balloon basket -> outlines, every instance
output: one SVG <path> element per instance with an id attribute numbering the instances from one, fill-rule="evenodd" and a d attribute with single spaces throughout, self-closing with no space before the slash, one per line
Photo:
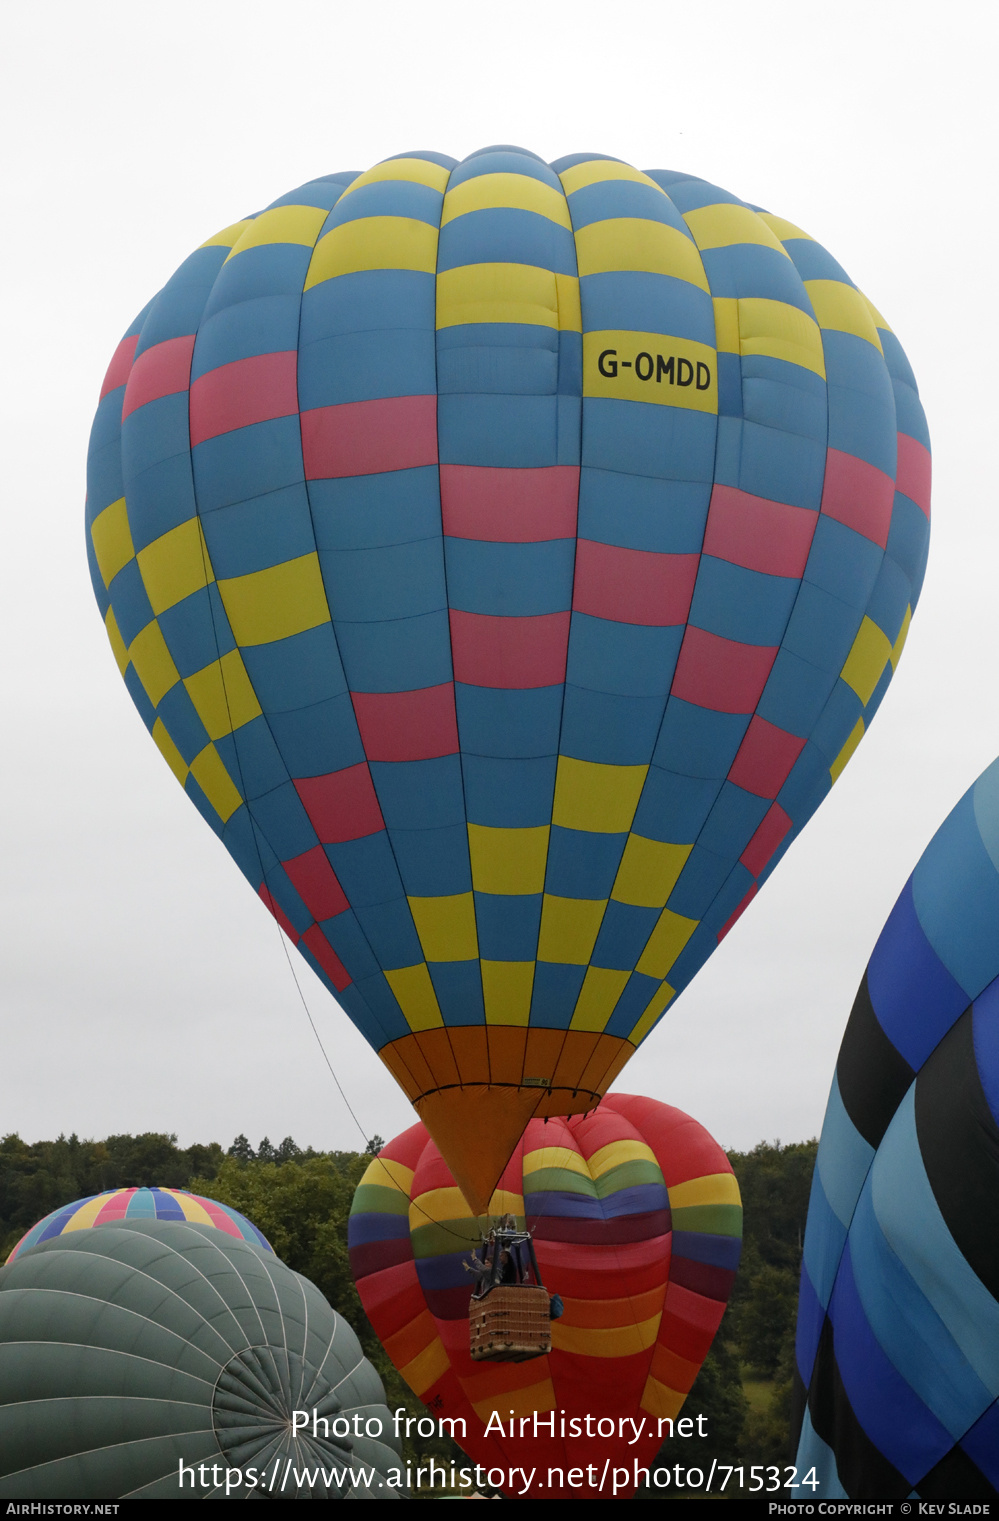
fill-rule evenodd
<path id="1" fill-rule="evenodd" d="M 551 1351 L 550 1297 L 546 1288 L 533 1285 L 501 1285 L 492 1289 L 481 1299 L 471 1299 L 469 1307 L 470 1354 L 473 1361 L 518 1362 L 545 1355 Z"/>

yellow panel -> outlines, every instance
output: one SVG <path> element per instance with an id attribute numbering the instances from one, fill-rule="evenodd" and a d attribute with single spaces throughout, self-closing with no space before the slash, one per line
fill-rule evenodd
<path id="1" fill-rule="evenodd" d="M 496 1412 L 504 1423 L 512 1418 L 519 1419 L 529 1417 L 536 1413 L 555 1409 L 555 1398 L 553 1385 L 550 1378 L 539 1383 L 498 1393 L 484 1400 L 472 1403 L 475 1413 L 484 1424 L 488 1424 L 490 1415 Z"/>
<path id="2" fill-rule="evenodd" d="M 543 892 L 549 835 L 549 826 L 511 829 L 467 824 L 473 885 L 476 890 L 496 894 L 534 894 Z"/>
<path id="3" fill-rule="evenodd" d="M 399 1369 L 401 1376 L 418 1397 L 431 1388 L 450 1367 L 450 1360 L 439 1337 L 435 1338 L 429 1345 L 408 1363 Z"/>
<path id="4" fill-rule="evenodd" d="M 147 694 L 154 707 L 158 705 L 162 698 L 179 680 L 179 675 L 158 624 L 153 620 L 136 636 L 129 648 L 129 656 Z"/>
<path id="5" fill-rule="evenodd" d="M 716 353 L 712 347 L 693 340 L 660 334 L 620 330 L 587 331 L 583 336 L 583 396 L 646 402 L 716 413 L 718 405 Z"/>
<path id="6" fill-rule="evenodd" d="M 242 798 L 215 747 L 210 744 L 192 762 L 190 771 L 224 823 L 241 806 Z"/>
<path id="7" fill-rule="evenodd" d="M 505 263 L 477 263 L 443 271 L 437 276 L 437 328 L 474 323 L 519 323 L 559 328 L 557 287 L 553 272 L 536 266 Z"/>
<path id="8" fill-rule="evenodd" d="M 865 729 L 863 718 L 858 718 L 857 722 L 830 768 L 831 783 L 835 783 L 858 746 L 863 736 Z"/>
<path id="9" fill-rule="evenodd" d="M 481 960 L 481 971 L 485 1008 L 486 1024 L 517 1026 L 525 1026 L 529 1024 L 535 962 L 509 962 Z"/>
<path id="10" fill-rule="evenodd" d="M 729 246 L 750 244 L 768 247 L 785 257 L 789 257 L 775 234 L 757 214 L 747 207 L 730 204 L 717 204 L 692 210 L 684 214 L 684 220 L 691 231 L 699 249 L 705 250 Z"/>
<path id="11" fill-rule="evenodd" d="M 664 978 L 697 926 L 698 921 L 685 917 L 665 908 L 647 943 L 637 966 L 637 970 L 658 980 Z"/>
<path id="12" fill-rule="evenodd" d="M 657 1420 L 662 1419 L 676 1420 L 687 1398 L 686 1393 L 674 1391 L 650 1375 L 647 1380 L 639 1408 Z"/>
<path id="13" fill-rule="evenodd" d="M 314 552 L 290 561 L 240 577 L 218 581 L 219 588 L 236 642 L 244 646 L 253 646 L 289 637 L 329 621 L 330 617 L 317 554 Z"/>
<path id="14" fill-rule="evenodd" d="M 901 654 L 904 648 L 911 622 L 912 610 L 911 605 L 907 605 L 906 610 L 898 636 L 892 649 L 891 660 L 893 670 L 897 669 Z"/>
<path id="15" fill-rule="evenodd" d="M 403 269 L 434 273 L 436 269 L 438 232 L 436 228 L 417 219 L 386 216 L 372 216 L 345 223 L 328 232 L 316 246 L 305 283 L 306 290 L 335 276 L 374 269 Z"/>
<path id="16" fill-rule="evenodd" d="M 789 240 L 802 239 L 814 241 L 811 236 L 792 223 L 784 219 L 765 212 L 761 212 L 756 215 L 762 220 L 782 243 Z"/>
<path id="17" fill-rule="evenodd" d="M 469 1205 L 457 1186 L 426 1190 L 410 1201 L 409 1216 L 411 1228 L 416 1229 L 429 1223 L 442 1223 L 455 1220 L 467 1220 L 473 1217 Z M 524 1202 L 522 1194 L 508 1189 L 495 1189 L 490 1198 L 489 1215 L 510 1213 L 524 1218 Z"/>
<path id="18" fill-rule="evenodd" d="M 595 832 L 626 833 L 630 828 L 649 766 L 620 766 L 584 761 L 559 755 L 553 811 L 553 823 L 562 827 Z"/>
<path id="19" fill-rule="evenodd" d="M 552 1349 L 588 1357 L 625 1358 L 645 1351 L 655 1344 L 659 1331 L 661 1316 L 657 1314 L 637 1324 L 605 1328 L 579 1327 L 565 1324 L 565 1318 L 552 1322 Z"/>
<path id="20" fill-rule="evenodd" d="M 571 1020 L 570 1029 L 599 1032 L 604 1029 L 631 974 L 627 971 L 589 966 Z"/>
<path id="21" fill-rule="evenodd" d="M 867 705 L 880 678 L 893 653 L 891 644 L 886 634 L 865 614 L 852 647 L 839 676 L 856 692 L 863 705 Z"/>
<path id="22" fill-rule="evenodd" d="M 559 176 L 566 196 L 595 183 L 616 180 L 623 180 L 643 184 L 663 193 L 660 187 L 649 176 L 627 164 L 607 159 L 594 159 L 569 168 Z"/>
<path id="23" fill-rule="evenodd" d="M 442 227 L 458 217 L 478 210 L 494 208 L 511 208 L 534 212 L 570 230 L 572 225 L 565 197 L 561 192 L 533 177 L 516 173 L 492 173 L 466 180 L 449 190 L 445 197 L 441 222 Z"/>
<path id="24" fill-rule="evenodd" d="M 694 242 L 678 229 L 661 223 L 638 218 L 611 218 L 581 227 L 575 234 L 579 276 L 608 272 L 631 271 L 651 272 L 676 277 L 707 291 L 709 286 L 697 248 Z"/>
<path id="25" fill-rule="evenodd" d="M 606 905 L 605 900 L 593 900 L 566 898 L 546 894 L 544 898 L 537 960 L 557 963 L 585 965 L 589 961 Z"/>
<path id="26" fill-rule="evenodd" d="M 253 219 L 247 217 L 223 229 L 218 233 L 204 242 L 200 247 L 218 246 L 232 248 L 242 235 Z"/>
<path id="27" fill-rule="evenodd" d="M 846 332 L 861 337 L 882 351 L 881 341 L 867 299 L 857 290 L 841 281 L 816 279 L 804 282 L 819 324 L 822 329 Z"/>
<path id="28" fill-rule="evenodd" d="M 635 1045 L 639 1045 L 654 1026 L 675 994 L 675 990 L 666 982 L 662 986 L 651 1000 L 636 1025 L 628 1036 L 628 1040 Z"/>
<path id="29" fill-rule="evenodd" d="M 733 1174 L 725 1172 L 697 1177 L 669 1187 L 669 1199 L 671 1207 L 676 1209 L 717 1204 L 729 1204 L 741 1206 L 742 1201 L 737 1181 Z"/>
<path id="30" fill-rule="evenodd" d="M 689 845 L 664 843 L 633 834 L 627 841 L 612 893 L 613 899 L 637 906 L 663 908 L 693 847 Z"/>
<path id="31" fill-rule="evenodd" d="M 470 960 L 478 958 L 478 952 L 473 894 L 468 892 L 459 895 L 424 897 L 409 897 L 409 904 L 427 962 L 439 962 Z"/>
<path id="32" fill-rule="evenodd" d="M 860 293 L 871 316 L 876 328 L 891 332 L 893 331 L 890 326 L 879 311 L 861 291 Z"/>
<path id="33" fill-rule="evenodd" d="M 157 616 L 193 593 L 202 589 L 214 579 L 199 517 L 193 517 L 155 540 L 137 554 L 140 573 L 153 610 Z"/>
<path id="34" fill-rule="evenodd" d="M 739 303 L 737 298 L 717 298 L 713 299 L 716 336 L 716 345 L 719 352 L 740 353 Z"/>
<path id="35" fill-rule="evenodd" d="M 313 247 L 329 212 L 320 208 L 287 205 L 266 211 L 249 222 L 228 256 L 227 261 L 250 248 L 274 244 L 290 244 Z"/>
<path id="36" fill-rule="evenodd" d="M 116 663 L 122 676 L 124 676 L 128 661 L 128 652 L 114 616 L 113 609 L 109 607 L 105 619 L 105 627 Z"/>
<path id="37" fill-rule="evenodd" d="M 401 157 L 384 161 L 359 175 L 343 192 L 343 197 L 365 185 L 385 181 L 404 181 L 422 184 L 440 191 L 446 190 L 451 171 L 431 161 L 413 157 Z"/>
<path id="38" fill-rule="evenodd" d="M 819 327 L 809 316 L 798 308 L 779 301 L 754 297 L 739 299 L 740 352 L 744 355 L 764 355 L 800 365 L 825 378 L 824 355 Z"/>
<path id="39" fill-rule="evenodd" d="M 442 1026 L 443 1022 L 427 966 L 423 963 L 410 967 L 385 971 L 385 976 L 413 1032 Z"/>
<path id="40" fill-rule="evenodd" d="M 369 1165 L 362 1179 L 363 1183 L 378 1186 L 392 1187 L 403 1193 L 408 1199 L 413 1178 L 415 1172 L 397 1160 L 377 1156 Z"/>
<path id="41" fill-rule="evenodd" d="M 111 580 L 134 556 L 134 549 L 130 533 L 125 497 L 121 497 L 111 504 L 95 517 L 91 525 L 91 537 L 99 569 L 106 588 L 110 585 Z"/>
<path id="42" fill-rule="evenodd" d="M 600 1148 L 590 1156 L 588 1163 L 591 1176 L 595 1179 L 603 1176 L 615 1168 L 628 1162 L 639 1161 L 648 1162 L 658 1167 L 655 1155 L 647 1144 L 639 1140 L 621 1139 L 610 1143 Z"/>
<path id="43" fill-rule="evenodd" d="M 189 769 L 187 765 L 165 727 L 161 719 L 157 718 L 152 729 L 152 738 L 163 755 L 172 771 L 182 786 L 186 781 Z"/>
<path id="44" fill-rule="evenodd" d="M 556 1168 L 573 1172 L 588 1178 L 590 1174 L 587 1164 L 580 1154 L 568 1148 L 556 1146 L 543 1146 L 536 1150 L 525 1154 L 522 1172 L 525 1178 L 543 1169 Z"/>
<path id="45" fill-rule="evenodd" d="M 211 739 L 215 740 L 234 731 L 261 714 L 261 709 L 238 650 L 233 650 L 217 661 L 191 676 L 184 678 L 184 685 Z"/>
<path id="46" fill-rule="evenodd" d="M 560 273 L 555 273 L 558 314 L 558 325 L 560 330 L 582 332 L 581 308 L 578 277 Z"/>

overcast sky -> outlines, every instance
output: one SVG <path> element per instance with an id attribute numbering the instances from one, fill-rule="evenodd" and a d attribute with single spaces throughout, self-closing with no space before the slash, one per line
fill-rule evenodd
<path id="1" fill-rule="evenodd" d="M 980 5 L 798 0 L 502 4 L 196 0 L 36 3 L 3 8 L 4 275 L 3 292 L 4 549 L 0 561 L 0 839 L 2 850 L 0 1130 L 27 1138 L 164 1130 L 195 1140 L 294 1136 L 301 1145 L 355 1147 L 361 1138 L 321 1059 L 274 923 L 175 782 L 136 714 L 112 659 L 88 581 L 82 531 L 87 439 L 104 369 L 125 326 L 196 244 L 317 173 L 356 169 L 416 147 L 462 156 L 492 142 L 518 143 L 548 159 L 586 150 L 704 177 L 801 225 L 831 251 L 894 327 L 914 367 L 933 437 L 934 483 L 930 568 L 901 667 L 872 727 L 838 784 L 748 911 L 615 1085 L 686 1108 L 729 1147 L 817 1133 L 844 1024 L 873 943 L 910 870 L 941 819 L 999 749 L 994 385 L 996 217 L 992 9 Z M 294 952 L 301 987 L 365 1134 L 393 1135 L 414 1117 L 391 1077 Z"/>

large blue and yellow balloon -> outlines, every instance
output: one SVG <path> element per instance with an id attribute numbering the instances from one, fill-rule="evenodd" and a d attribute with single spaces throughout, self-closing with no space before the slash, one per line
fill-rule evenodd
<path id="1" fill-rule="evenodd" d="M 177 778 L 306 959 L 396 1076 L 479 1210 L 530 1117 L 587 1111 L 733 924 L 845 766 L 891 681 L 921 585 L 928 535 L 929 441 L 910 366 L 889 327 L 830 255 L 798 228 L 698 179 L 580 153 L 549 165 L 525 150 L 491 147 L 461 162 L 422 151 L 305 184 L 196 249 L 128 330 L 110 366 L 91 442 L 87 531 L 95 590 L 125 685 Z M 470 1122 L 487 1144 L 463 1145 Z"/>

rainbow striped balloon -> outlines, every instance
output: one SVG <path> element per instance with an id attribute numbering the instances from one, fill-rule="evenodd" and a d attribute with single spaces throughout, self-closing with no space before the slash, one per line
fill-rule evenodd
<path id="1" fill-rule="evenodd" d="M 660 1446 L 659 1418 L 677 1418 L 722 1318 L 740 1256 L 742 1216 L 739 1188 L 724 1152 L 699 1123 L 680 1111 L 650 1099 L 613 1093 L 589 1116 L 531 1122 L 490 1203 L 490 1215 L 512 1214 L 531 1229 L 545 1286 L 564 1300 L 565 1314 L 553 1323 L 551 1355 L 521 1363 L 472 1363 L 468 1341 L 468 1310 L 472 1281 L 464 1266 L 487 1221 L 470 1217 L 467 1204 L 424 1126 L 416 1125 L 385 1147 L 370 1165 L 356 1191 L 349 1228 L 351 1262 L 362 1303 L 386 1350 L 406 1381 L 437 1416 L 465 1418 L 462 1446 L 477 1462 L 508 1461 L 522 1448 L 537 1472 L 601 1460 L 649 1463 Z M 586 1428 L 586 1416 L 605 1418 L 618 1434 L 616 1441 Z M 522 1440 L 518 1422 L 537 1412 L 542 1426 Z M 507 1430 L 512 1416 L 518 1423 L 516 1438 Z"/>
<path id="2" fill-rule="evenodd" d="M 68 1232 L 131 1220 L 168 1220 L 210 1225 L 230 1235 L 272 1251 L 270 1244 L 254 1224 L 233 1208 L 202 1196 L 179 1190 L 155 1187 L 131 1187 L 108 1191 L 61 1206 L 33 1226 L 17 1243 L 6 1259 L 7 1264 L 32 1247 Z"/>

